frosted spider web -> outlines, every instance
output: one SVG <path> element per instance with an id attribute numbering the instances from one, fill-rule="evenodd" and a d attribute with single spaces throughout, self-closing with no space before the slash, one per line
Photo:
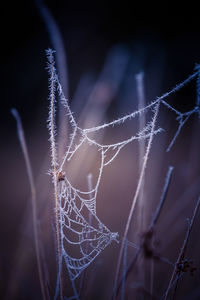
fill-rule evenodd
<path id="1" fill-rule="evenodd" d="M 99 186 L 104 168 L 111 163 L 125 146 L 134 141 L 138 141 L 146 139 L 149 140 L 155 135 L 161 132 L 163 128 L 155 128 L 156 115 L 158 114 L 158 105 L 162 104 L 174 113 L 178 122 L 178 128 L 167 149 L 170 150 L 184 125 L 193 113 L 199 113 L 200 97 L 200 69 L 197 65 L 196 72 L 190 76 L 184 81 L 168 92 L 159 97 L 143 108 L 133 112 L 111 122 L 95 127 L 83 129 L 79 127 L 72 113 L 67 100 L 65 97 L 57 76 L 54 64 L 53 50 L 47 50 L 48 68 L 50 76 L 49 82 L 50 88 L 50 99 L 55 99 L 56 90 L 62 103 L 66 110 L 66 114 L 72 127 L 72 133 L 69 138 L 69 145 L 60 165 L 58 165 L 57 174 L 55 174 L 57 181 L 59 204 L 59 213 L 61 252 L 59 260 L 59 268 L 56 293 L 55 299 L 59 292 L 59 278 L 61 273 L 62 261 L 64 260 L 72 283 L 112 241 L 118 241 L 118 234 L 110 231 L 101 221 L 97 216 L 96 207 L 96 202 Z M 86 141 L 90 146 L 95 146 L 99 152 L 101 157 L 99 172 L 95 186 L 90 191 L 85 191 L 75 188 L 66 175 L 63 170 L 66 161 L 70 161 L 75 154 Z M 148 111 L 152 112 L 153 116 L 150 122 L 147 123 L 142 130 L 127 139 L 111 144 L 103 144 L 99 142 L 93 137 L 95 133 L 106 128 L 121 124 L 128 120 L 138 117 Z M 197 78 L 197 94 L 196 105 L 192 110 L 182 113 L 165 101 L 166 98 L 180 89 L 194 78 Z M 56 148 L 54 139 L 55 133 L 55 108 L 51 103 L 48 123 L 50 132 L 50 139 L 52 148 Z M 77 246 L 76 255 L 69 251 L 70 246 Z M 113 154 L 108 158 L 106 157 L 110 149 Z M 74 298 L 78 298 L 76 290 Z M 53 110 L 53 123 L 51 113 Z"/>

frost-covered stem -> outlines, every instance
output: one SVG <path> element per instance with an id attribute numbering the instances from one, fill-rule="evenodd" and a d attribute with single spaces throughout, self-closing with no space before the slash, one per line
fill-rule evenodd
<path id="1" fill-rule="evenodd" d="M 146 106 L 145 105 L 144 86 L 144 74 L 145 73 L 141 72 L 136 75 L 137 88 L 138 100 L 138 110 L 139 110 Z M 138 220 L 140 223 L 138 228 L 141 233 L 143 230 L 145 218 L 144 213 L 144 178 L 141 185 L 141 188 L 138 199 L 139 207 L 139 213 Z M 145 154 L 145 140 L 143 139 L 142 138 L 139 142 L 139 173 L 141 170 L 142 166 L 143 158 Z M 141 132 L 145 126 L 145 114 L 141 114 L 139 118 L 139 132 Z"/>
<path id="2" fill-rule="evenodd" d="M 176 276 L 177 265 L 180 263 L 183 258 L 184 258 L 187 246 L 191 232 L 193 227 L 194 221 L 200 205 L 200 197 L 199 197 L 196 204 L 192 217 L 192 218 L 189 222 L 187 231 L 181 248 L 176 262 L 174 268 L 169 284 L 164 296 L 163 300 L 167 300 L 168 298 L 169 293 L 173 285 L 175 276 Z"/>
<path id="3" fill-rule="evenodd" d="M 22 149 L 28 175 L 29 185 L 30 183 L 31 194 L 32 214 L 33 220 L 33 224 L 34 236 L 36 255 L 38 272 L 39 274 L 39 278 L 42 295 L 43 300 L 47 300 L 45 286 L 42 269 L 42 263 L 39 246 L 39 234 L 38 230 L 37 213 L 36 192 L 35 186 L 32 169 L 29 156 L 25 138 L 23 128 L 20 117 L 17 110 L 12 108 L 11 112 L 15 119 L 16 119 L 17 125 L 17 131 L 20 144 Z"/>
<path id="4" fill-rule="evenodd" d="M 43 20 L 49 35 L 52 45 L 56 52 L 55 55 L 58 73 L 64 93 L 68 99 L 68 81 L 67 62 L 67 58 L 65 49 L 61 33 L 54 17 L 49 9 L 45 4 L 43 0 L 35 0 L 38 10 Z M 62 107 L 61 103 L 58 104 L 59 125 L 58 138 L 59 144 L 58 155 L 58 159 L 61 159 L 63 155 L 67 133 L 67 121 L 65 117 L 65 113 Z"/>
<path id="5" fill-rule="evenodd" d="M 50 101 L 49 116 L 48 123 L 50 136 L 51 152 L 51 162 L 53 174 L 54 193 L 55 201 L 55 211 L 56 233 L 57 248 L 58 262 L 58 273 L 60 269 L 60 261 L 62 253 L 61 252 L 61 246 L 60 225 L 60 209 L 59 205 L 58 188 L 58 180 L 57 175 L 58 177 L 57 166 L 57 155 L 55 137 L 56 133 L 55 116 L 55 91 L 56 77 L 54 65 L 53 51 L 48 49 L 47 53 L 49 73 L 50 77 L 49 81 L 50 81 L 49 85 L 50 91 Z M 59 279 L 60 283 L 60 296 L 61 300 L 63 300 L 62 281 L 62 272 L 60 271 Z"/>
<path id="6" fill-rule="evenodd" d="M 67 158 L 68 158 L 69 153 L 74 142 L 75 137 L 77 130 L 77 128 L 75 128 L 71 137 L 71 141 L 69 147 L 64 156 L 59 168 L 59 172 L 61 172 L 63 168 L 64 164 L 65 163 Z M 71 156 L 70 157 L 71 159 Z"/>
<path id="7" fill-rule="evenodd" d="M 146 168 L 149 155 L 151 147 L 154 134 L 154 131 L 157 118 L 160 104 L 160 102 L 159 101 L 156 105 L 154 115 L 152 121 L 151 133 L 150 136 L 146 150 L 146 151 L 143 162 L 142 168 L 139 179 L 135 194 L 133 199 L 131 207 L 127 221 L 123 237 L 119 255 L 116 272 L 114 286 L 114 300 L 116 297 L 116 292 L 117 282 L 119 274 L 122 257 L 124 250 L 125 242 L 127 238 L 128 233 L 130 226 L 131 221 L 138 197 L 143 179 L 145 174 L 145 170 Z"/>

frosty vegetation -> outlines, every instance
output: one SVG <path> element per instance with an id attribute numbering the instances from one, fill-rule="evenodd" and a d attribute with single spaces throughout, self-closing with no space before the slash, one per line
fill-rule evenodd
<path id="1" fill-rule="evenodd" d="M 168 109 L 173 112 L 178 122 L 178 128 L 167 148 L 166 151 L 170 151 L 179 135 L 183 127 L 191 116 L 200 112 L 200 70 L 199 66 L 196 67 L 195 72 L 184 81 L 176 86 L 174 88 L 138 110 L 124 116 L 111 122 L 90 128 L 80 128 L 77 123 L 70 108 L 68 101 L 64 94 L 55 67 L 54 56 L 54 52 L 50 48 L 47 52 L 49 79 L 49 89 L 50 93 L 49 98 L 50 104 L 48 124 L 50 136 L 52 163 L 52 170 L 49 172 L 52 174 L 55 196 L 56 232 L 58 261 L 57 284 L 56 288 L 55 299 L 59 296 L 63 297 L 62 268 L 65 263 L 71 280 L 74 292 L 74 296 L 70 299 L 79 299 L 79 294 L 75 285 L 75 281 L 80 275 L 111 242 L 115 242 L 120 243 L 120 249 L 118 263 L 116 269 L 114 292 L 113 297 L 116 297 L 120 285 L 122 287 L 122 296 L 123 294 L 123 288 L 128 268 L 123 268 L 123 279 L 120 284 L 120 267 L 122 262 L 126 260 L 126 251 L 128 240 L 128 233 L 131 221 L 141 189 L 153 140 L 156 135 L 162 133 L 163 129 L 158 126 L 157 123 L 160 107 L 164 106 Z M 120 238 L 117 233 L 111 232 L 109 228 L 101 222 L 97 214 L 96 207 L 96 203 L 99 187 L 104 170 L 104 168 L 113 162 L 124 147 L 130 143 L 143 141 L 147 141 L 138 182 L 125 227 L 124 235 Z M 65 164 L 71 160 L 84 143 L 96 148 L 101 157 L 99 172 L 95 184 L 87 191 L 76 188 L 70 181 L 64 170 Z M 109 127 L 118 126 L 130 119 L 137 118 L 139 119 L 149 111 L 152 117 L 136 134 L 118 142 L 110 144 L 102 144 L 96 137 L 100 131 Z M 58 162 L 57 153 L 56 128 L 56 98 L 62 103 L 63 108 L 72 128 L 72 133 L 68 139 L 68 145 L 63 158 L 61 162 Z M 192 80 L 196 79 L 197 85 L 197 97 L 195 107 L 189 111 L 182 113 L 176 109 L 167 102 L 167 98 Z M 164 195 L 166 191 L 173 167 L 170 167 L 161 199 L 149 230 L 150 233 L 155 224 L 163 204 Z M 141 248 L 143 246 L 138 246 L 138 255 Z M 171 288 L 171 284 L 166 292 Z"/>

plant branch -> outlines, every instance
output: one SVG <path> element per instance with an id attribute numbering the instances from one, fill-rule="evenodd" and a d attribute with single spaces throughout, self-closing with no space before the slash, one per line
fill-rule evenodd
<path id="1" fill-rule="evenodd" d="M 164 296 L 163 300 L 167 300 L 169 293 L 173 285 L 174 279 L 176 275 L 177 267 L 181 262 L 184 258 L 185 254 L 189 239 L 194 223 L 195 218 L 197 214 L 200 204 L 200 197 L 199 197 L 196 204 L 195 208 L 193 212 L 192 218 L 189 222 L 187 232 L 186 230 L 185 238 L 184 240 L 181 248 L 176 262 L 175 265 L 168 287 L 164 295 Z"/>
<path id="2" fill-rule="evenodd" d="M 60 212 L 58 192 L 58 181 L 57 158 L 57 154 L 55 136 L 56 136 L 55 113 L 55 94 L 56 76 L 54 64 L 53 51 L 48 49 L 47 54 L 48 62 L 49 76 L 50 74 L 49 84 L 50 94 L 49 98 L 50 102 L 49 113 L 48 123 L 50 136 L 51 150 L 51 158 L 52 158 L 51 162 L 53 170 L 53 182 L 54 186 L 55 206 L 55 211 L 56 233 L 57 248 L 58 262 L 58 275 L 57 282 L 59 283 L 60 291 L 60 296 L 61 300 L 63 300 L 62 274 L 61 270 L 62 268 L 62 256 L 61 247 L 60 224 Z M 57 294 L 56 292 L 55 298 L 57 298 Z M 56 290 L 58 291 L 58 287 Z"/>
<path id="3" fill-rule="evenodd" d="M 151 131 L 150 136 L 146 150 L 142 167 L 138 183 L 134 197 L 132 203 L 130 211 L 126 225 L 122 242 L 119 255 L 116 272 L 114 286 L 114 300 L 116 297 L 116 292 L 117 282 L 119 275 L 120 268 L 122 257 L 124 250 L 125 242 L 127 238 L 128 233 L 130 226 L 131 221 L 138 197 L 145 173 L 145 170 L 146 168 L 149 155 L 153 139 L 155 126 L 157 118 L 160 105 L 160 103 L 159 101 L 156 105 L 154 112 L 154 115 L 152 121 Z"/>
<path id="4" fill-rule="evenodd" d="M 147 237 L 145 238 L 149 237 L 149 234 L 152 238 L 151 232 L 152 233 L 154 229 L 159 217 L 164 204 L 165 199 L 166 199 L 169 188 L 169 187 L 171 180 L 172 174 L 174 167 L 172 166 L 170 166 L 167 173 L 165 180 L 165 182 L 160 199 L 158 204 L 154 215 L 151 223 L 148 230 L 147 230 L 145 235 L 144 238 Z M 117 296 L 121 287 L 123 281 L 125 281 L 130 273 L 139 255 L 144 247 L 144 245 L 145 239 L 144 239 L 137 250 L 136 254 L 135 255 L 129 265 L 126 271 L 127 272 L 124 272 L 123 276 L 120 281 L 117 288 L 116 292 L 116 296 Z M 163 259 L 157 256 L 152 256 L 154 257 L 162 260 Z"/>

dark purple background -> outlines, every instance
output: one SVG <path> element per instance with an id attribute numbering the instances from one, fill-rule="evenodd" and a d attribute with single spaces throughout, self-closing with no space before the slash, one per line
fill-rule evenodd
<path id="1" fill-rule="evenodd" d="M 155 2 L 149 1 L 79 1 L 44 1 L 53 14 L 62 34 L 68 61 L 69 85 L 69 98 L 72 99 L 80 78 L 86 71 L 98 74 L 104 62 L 107 53 L 114 45 L 123 44 L 138 62 L 135 72 L 143 70 L 147 73 L 149 101 L 154 97 L 158 96 L 171 88 L 191 74 L 196 63 L 200 63 L 200 33 L 199 10 L 192 2 L 184 2 L 180 5 L 166 1 Z M 10 273 L 17 276 L 18 271 L 13 258 L 15 254 L 15 246 L 20 238 L 30 242 L 29 248 L 24 245 L 25 251 L 35 260 L 34 246 L 31 232 L 29 237 L 19 226 L 25 210 L 31 211 L 30 204 L 27 200 L 29 196 L 29 187 L 24 162 L 17 138 L 15 122 L 9 111 L 13 106 L 18 109 L 23 121 L 33 167 L 34 174 L 37 174 L 48 150 L 48 133 L 46 127 L 46 122 L 48 111 L 48 75 L 47 77 L 45 50 L 52 46 L 44 24 L 36 8 L 34 1 L 4 1 L 1 5 L 1 34 L 0 38 L 1 46 L 1 93 L 0 127 L 1 151 L 1 166 L 0 179 L 2 191 L 1 196 L 1 211 L 0 216 L 2 223 L 0 234 L 1 245 L 0 286 L 3 286 L 2 295 L 9 289 L 10 279 Z M 19 300 L 26 299 L 27 294 L 36 300 L 40 292 L 36 267 L 34 262 L 34 269 L 25 269 L 19 287 Z M 180 108 L 186 109 L 194 105 L 195 89 L 194 84 L 181 93 Z M 131 112 L 125 107 L 114 100 L 109 111 L 112 118 L 123 113 Z M 148 79 L 148 74 L 151 74 L 152 67 L 163 74 L 153 74 L 153 87 Z M 30 291 L 36 287 L 35 293 Z M 159 87 L 155 86 L 156 79 Z M 54 252 L 53 246 L 50 252 Z M 165 174 L 167 167 L 162 173 Z M 45 172 L 49 171 L 47 166 Z M 42 189 L 46 188 L 45 184 Z"/>

